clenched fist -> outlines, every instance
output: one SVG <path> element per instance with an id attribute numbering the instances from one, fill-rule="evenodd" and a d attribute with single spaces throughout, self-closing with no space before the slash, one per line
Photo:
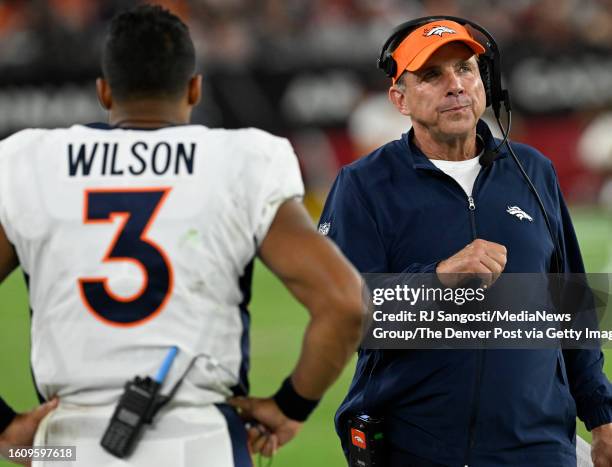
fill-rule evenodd
<path id="1" fill-rule="evenodd" d="M 478 277 L 483 281 L 483 285 L 488 287 L 496 281 L 504 269 L 507 261 L 507 250 L 503 245 L 481 239 L 477 239 L 455 254 L 447 259 L 440 262 L 436 269 L 440 281 L 447 287 L 455 287 L 469 277 Z"/>

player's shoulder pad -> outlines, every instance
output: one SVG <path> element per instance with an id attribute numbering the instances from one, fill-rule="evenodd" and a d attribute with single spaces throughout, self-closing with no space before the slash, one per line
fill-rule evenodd
<path id="1" fill-rule="evenodd" d="M 266 148 L 267 147 L 274 147 L 279 145 L 288 144 L 288 139 L 274 135 L 264 130 L 252 127 L 246 128 L 232 130 L 225 130 L 234 133 L 235 138 L 246 142 L 256 149 L 260 147 Z"/>
<path id="2" fill-rule="evenodd" d="M 0 141 L 0 156 L 22 150 L 25 147 L 32 144 L 37 144 L 50 130 L 35 128 L 21 130 Z"/>
<path id="3" fill-rule="evenodd" d="M 286 157 L 296 157 L 291 144 L 287 138 L 277 136 L 260 129 L 251 127 L 242 129 L 228 130 L 223 130 L 232 133 L 231 141 L 237 146 L 240 151 L 251 156 L 262 157 L 268 160 Z"/>

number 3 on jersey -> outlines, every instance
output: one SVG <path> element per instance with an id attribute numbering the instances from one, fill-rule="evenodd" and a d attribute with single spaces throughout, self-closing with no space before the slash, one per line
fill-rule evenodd
<path id="1" fill-rule="evenodd" d="M 140 268 L 144 281 L 139 291 L 130 297 L 116 296 L 108 286 L 108 278 L 80 278 L 78 282 L 81 298 L 90 312 L 107 324 L 122 326 L 133 326 L 142 324 L 156 316 L 163 308 L 171 294 L 173 286 L 173 277 L 172 266 L 162 248 L 147 237 L 147 233 L 171 189 L 167 188 L 147 188 L 145 189 L 99 189 L 86 191 L 84 203 L 84 220 L 85 224 L 112 223 L 117 218 L 121 219 L 120 226 L 102 261 L 107 262 L 131 262 Z"/>

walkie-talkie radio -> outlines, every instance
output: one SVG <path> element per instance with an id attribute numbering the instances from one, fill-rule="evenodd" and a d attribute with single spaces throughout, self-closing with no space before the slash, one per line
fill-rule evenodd
<path id="1" fill-rule="evenodd" d="M 145 424 L 150 424 L 158 410 L 171 398 L 158 394 L 177 352 L 177 347 L 172 347 L 154 380 L 150 377 L 142 378 L 137 376 L 132 380 L 127 382 L 123 393 L 101 441 L 102 447 L 110 453 L 119 458 L 127 457 L 132 453 L 140 438 Z"/>
<path id="2" fill-rule="evenodd" d="M 160 384 L 148 377 L 143 379 L 137 377 L 125 384 L 125 390 L 117 406 L 101 442 L 102 446 L 109 452 L 117 457 L 124 458 L 131 454 L 142 431 L 145 423 L 150 423 L 153 417 L 153 413 L 157 404 L 157 400 Z"/>
<path id="3" fill-rule="evenodd" d="M 146 425 L 151 424 L 158 411 L 174 397 L 188 374 L 198 359 L 204 357 L 210 360 L 210 367 L 220 369 L 233 378 L 232 372 L 217 362 L 210 354 L 202 353 L 193 356 L 186 368 L 166 396 L 159 393 L 178 351 L 177 347 L 172 347 L 166 357 L 155 378 L 145 377 L 146 378 L 137 377 L 126 383 L 124 392 L 119 401 L 101 441 L 102 448 L 117 457 L 124 458 L 128 456 L 134 451 Z M 242 383 L 238 382 L 245 395 L 249 390 Z"/>
<path id="4" fill-rule="evenodd" d="M 349 467 L 386 467 L 386 453 L 384 446 L 383 419 L 378 418 L 374 418 L 367 415 L 359 415 L 350 419 L 348 425 L 349 445 Z"/>

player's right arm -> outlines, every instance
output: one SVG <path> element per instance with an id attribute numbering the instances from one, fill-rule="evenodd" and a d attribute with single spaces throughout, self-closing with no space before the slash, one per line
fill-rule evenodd
<path id="1" fill-rule="evenodd" d="M 49 412 L 57 407 L 58 399 L 53 399 L 29 412 L 21 414 L 15 414 L 9 406 L 0 398 L 0 449 L 16 446 L 30 446 L 39 423 Z M 0 223 L 0 284 L 18 265 L 18 259 L 14 249 L 8 239 L 4 230 Z"/>
<path id="2" fill-rule="evenodd" d="M 0 223 L 0 284 L 18 265 L 18 261 L 17 256 L 13 247 L 9 241 L 4 230 Z"/>
<path id="3" fill-rule="evenodd" d="M 332 242 L 316 231 L 311 220 L 302 204 L 295 200 L 288 200 L 282 204 L 259 250 L 259 257 L 282 281 L 291 292 L 310 312 L 310 321 L 305 332 L 300 356 L 288 382 L 298 396 L 308 401 L 318 401 L 338 376 L 355 350 L 360 339 L 362 322 L 366 308 L 361 277 Z M 244 412 L 266 426 L 272 435 L 254 441 L 254 451 L 268 455 L 295 436 L 303 420 L 292 419 L 285 406 L 279 409 L 278 398 L 258 399 L 251 398 L 233 401 Z"/>

